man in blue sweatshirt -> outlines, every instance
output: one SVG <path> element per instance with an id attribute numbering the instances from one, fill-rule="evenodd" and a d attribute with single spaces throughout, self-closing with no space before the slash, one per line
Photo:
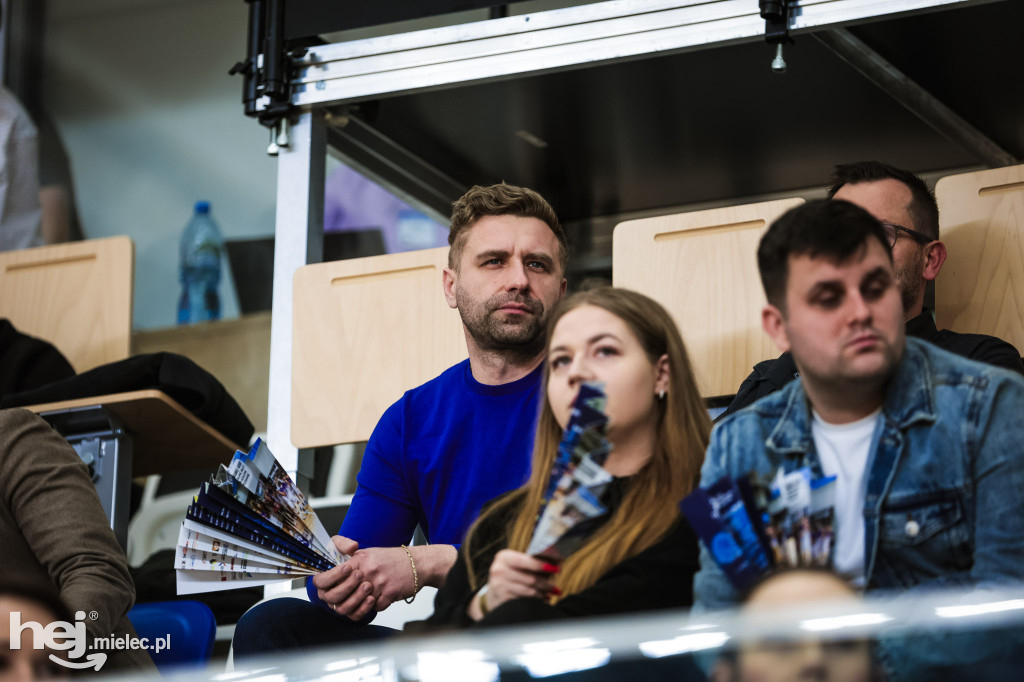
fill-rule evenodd
<path id="1" fill-rule="evenodd" d="M 413 600 L 419 587 L 440 586 L 455 560 L 459 543 L 485 502 L 524 483 L 528 476 L 542 379 L 546 320 L 566 291 L 567 238 L 551 206 L 535 191 L 505 184 L 473 187 L 454 204 L 451 222 L 449 262 L 442 279 L 447 304 L 460 311 L 470 358 L 404 395 L 383 414 L 366 446 L 355 496 L 335 542 L 351 560 L 306 582 L 312 605 L 296 600 L 274 600 L 246 614 L 236 630 L 235 655 L 239 656 L 381 635 L 379 628 L 359 626 L 399 599 Z M 418 525 L 430 544 L 406 547 Z"/>

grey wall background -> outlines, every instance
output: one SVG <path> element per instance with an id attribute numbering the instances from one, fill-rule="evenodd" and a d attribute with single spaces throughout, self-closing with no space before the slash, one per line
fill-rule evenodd
<path id="1" fill-rule="evenodd" d="M 45 103 L 63 139 L 71 161 L 81 222 L 88 238 L 129 234 L 136 246 L 134 325 L 139 329 L 173 326 L 180 287 L 177 280 L 178 240 L 197 199 L 207 199 L 226 239 L 274 234 L 276 161 L 265 154 L 267 130 L 242 114 L 240 78 L 227 76 L 231 64 L 245 56 L 247 3 L 234 0 L 49 0 L 45 44 Z M 237 317 L 237 301 L 227 267 L 222 289 L 224 317 Z"/>
<path id="2" fill-rule="evenodd" d="M 46 0 L 44 59 L 44 103 L 65 144 L 71 161 L 80 218 L 87 239 L 126 234 L 136 245 L 134 324 L 137 330 L 173 326 L 180 287 L 177 279 L 178 241 L 196 200 L 207 199 L 226 239 L 273 235 L 276 191 L 276 160 L 266 155 L 267 130 L 244 116 L 241 103 L 242 78 L 227 76 L 228 69 L 245 55 L 248 5 L 244 0 Z M 488 18 L 487 11 L 468 12 L 328 35 L 331 42 Z M 224 318 L 237 317 L 239 307 L 226 262 L 222 301 Z M 586 0 L 533 0 L 512 7 L 517 14 L 586 2 Z"/>

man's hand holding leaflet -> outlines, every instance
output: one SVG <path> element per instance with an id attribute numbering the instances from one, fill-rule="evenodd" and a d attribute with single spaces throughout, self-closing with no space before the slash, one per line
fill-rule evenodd
<path id="1" fill-rule="evenodd" d="M 203 485 L 187 511 L 180 534 L 175 562 L 179 594 L 183 594 L 270 584 L 281 580 L 312 575 L 343 563 L 349 558 L 338 549 L 310 507 L 307 500 L 262 441 L 258 440 L 247 453 L 237 451 L 228 468 L 222 467 L 210 482 Z"/>

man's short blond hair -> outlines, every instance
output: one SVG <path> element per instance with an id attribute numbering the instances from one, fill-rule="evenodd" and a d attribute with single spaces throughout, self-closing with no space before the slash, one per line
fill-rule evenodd
<path id="1" fill-rule="evenodd" d="M 448 240 L 450 247 L 448 262 L 449 268 L 458 272 L 463 250 L 471 227 L 480 219 L 486 216 L 508 215 L 525 218 L 536 218 L 547 224 L 557 238 L 559 246 L 558 257 L 561 269 L 564 275 L 568 257 L 567 239 L 553 208 L 539 193 L 531 189 L 501 183 L 486 187 L 477 185 L 469 190 L 454 203 Z"/>

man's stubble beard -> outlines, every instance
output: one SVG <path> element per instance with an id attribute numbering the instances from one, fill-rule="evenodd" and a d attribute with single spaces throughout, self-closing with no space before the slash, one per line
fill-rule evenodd
<path id="1" fill-rule="evenodd" d="M 925 282 L 922 276 L 923 268 L 923 254 L 921 250 L 917 250 L 913 259 L 896 270 L 896 278 L 900 293 L 905 319 L 917 316 L 921 311 L 916 309 L 918 298 L 925 286 Z"/>
<path id="2" fill-rule="evenodd" d="M 482 350 L 508 356 L 512 359 L 531 359 L 543 352 L 547 312 L 540 300 L 532 297 L 495 297 L 478 305 L 470 306 L 459 303 L 458 308 L 463 324 L 478 347 Z M 520 323 L 502 323 L 497 317 L 502 314 L 495 307 L 509 301 L 514 301 L 530 305 L 532 314 Z"/>

